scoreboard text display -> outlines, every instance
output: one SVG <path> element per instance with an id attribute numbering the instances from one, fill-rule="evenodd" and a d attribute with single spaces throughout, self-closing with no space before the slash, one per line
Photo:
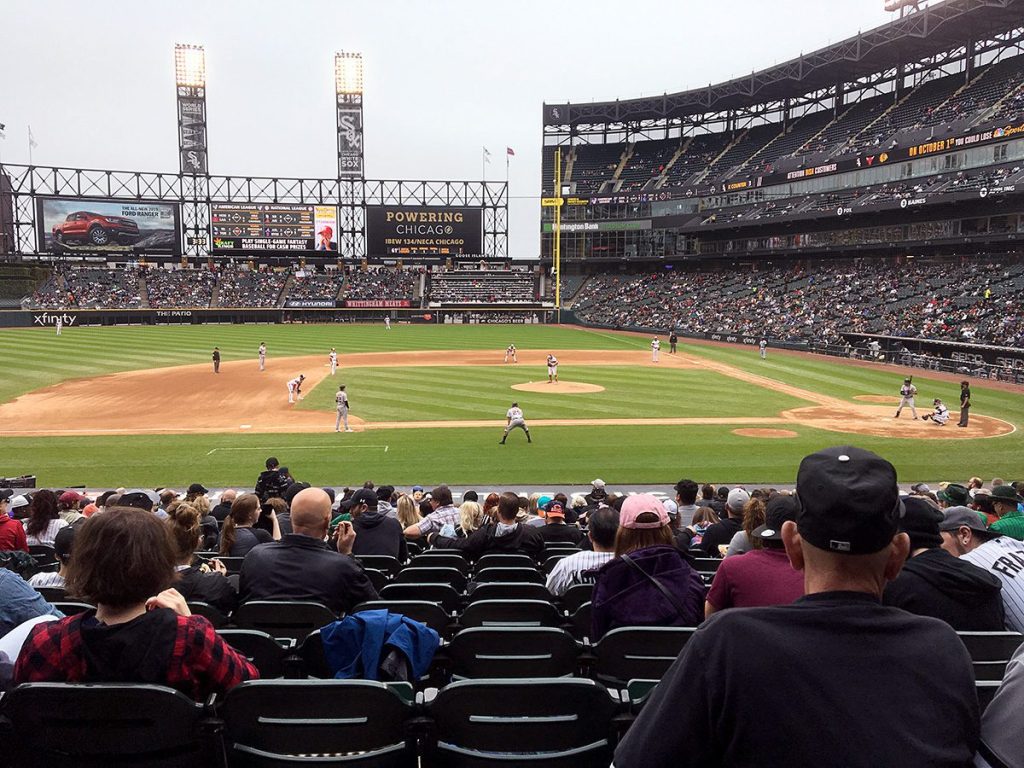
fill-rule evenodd
<path id="1" fill-rule="evenodd" d="M 210 226 L 214 250 L 337 250 L 337 213 L 333 206 L 213 203 L 210 210 Z"/>
<path id="2" fill-rule="evenodd" d="M 462 255 L 477 255 L 482 253 L 482 208 L 456 207 L 397 206 L 367 206 L 366 213 L 367 250 L 369 256 Z"/>

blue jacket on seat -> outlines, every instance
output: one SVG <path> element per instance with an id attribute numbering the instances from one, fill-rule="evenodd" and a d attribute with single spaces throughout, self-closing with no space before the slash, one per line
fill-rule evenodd
<path id="1" fill-rule="evenodd" d="M 381 609 L 355 613 L 322 628 L 320 634 L 325 657 L 336 679 L 359 679 L 380 680 L 381 662 L 393 651 L 397 651 L 408 663 L 412 681 L 422 677 L 428 670 L 440 642 L 438 632 L 401 614 L 397 614 Z"/>

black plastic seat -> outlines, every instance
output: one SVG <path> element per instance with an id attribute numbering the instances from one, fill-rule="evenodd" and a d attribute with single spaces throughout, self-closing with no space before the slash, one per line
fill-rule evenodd
<path id="1" fill-rule="evenodd" d="M 55 550 L 53 546 L 40 544 L 28 545 L 29 554 L 36 560 L 36 565 L 42 568 L 58 564 Z"/>
<path id="2" fill-rule="evenodd" d="M 22 685 L 4 697 L 4 710 L 11 723 L 11 733 L 4 736 L 4 762 L 24 767 L 142 765 L 158 768 L 188 768 L 210 765 L 209 757 L 216 754 L 215 740 L 204 727 L 203 708 L 180 692 L 163 686 L 136 684 L 89 684 L 33 683 Z"/>
<path id="3" fill-rule="evenodd" d="M 253 629 L 265 632 L 275 638 L 288 638 L 300 642 L 311 632 L 338 619 L 332 611 L 320 603 L 307 601 L 252 601 L 242 604 L 234 613 L 232 619 L 235 626 L 242 629 Z"/>
<path id="4" fill-rule="evenodd" d="M 478 569 L 474 575 L 473 581 L 477 583 L 506 582 L 545 584 L 545 578 L 535 567 L 488 567 L 482 569 Z"/>
<path id="5" fill-rule="evenodd" d="M 442 583 L 451 585 L 457 592 L 465 591 L 467 580 L 466 574 L 456 568 L 444 567 L 430 567 L 410 566 L 405 568 L 393 579 L 392 583 L 398 584 L 411 583 Z"/>
<path id="6" fill-rule="evenodd" d="M 579 648 L 575 640 L 564 630 L 548 627 L 474 627 L 459 632 L 447 647 L 447 654 L 451 661 L 451 672 L 455 678 L 526 678 L 572 676 L 577 671 Z"/>
<path id="7" fill-rule="evenodd" d="M 416 752 L 405 727 L 413 712 L 410 705 L 382 682 L 357 680 L 259 680 L 242 683 L 228 692 L 221 711 L 225 725 L 225 742 L 229 765 L 234 766 L 268 766 L 299 765 L 306 761 L 320 766 L 358 766 L 362 768 L 415 768 Z"/>
<path id="8" fill-rule="evenodd" d="M 979 702 L 979 710 L 982 715 L 989 704 L 990 704 L 1001 684 L 1001 681 L 979 681 L 975 682 L 975 687 Z"/>
<path id="9" fill-rule="evenodd" d="M 570 553 L 560 553 L 546 557 L 541 566 L 541 571 L 546 575 L 550 575 L 550 574 L 561 560 L 569 556 Z"/>
<path id="10" fill-rule="evenodd" d="M 569 617 L 570 631 L 576 639 L 581 641 L 590 638 L 592 631 L 592 603 L 588 601 L 571 613 Z"/>
<path id="11" fill-rule="evenodd" d="M 563 608 L 568 614 L 573 614 L 583 605 L 590 602 L 593 594 L 593 584 L 574 584 L 561 596 L 560 601 Z"/>
<path id="12" fill-rule="evenodd" d="M 225 567 L 229 576 L 231 575 L 240 573 L 244 557 L 231 557 L 218 555 L 217 558 Z"/>
<path id="13" fill-rule="evenodd" d="M 592 680 L 564 678 L 529 680 L 466 680 L 453 683 L 440 690 L 428 709 L 436 724 L 436 740 L 427 746 L 423 764 L 428 767 L 477 768 L 488 765 L 527 766 L 534 768 L 569 766 L 575 768 L 608 768 L 613 750 L 612 722 L 614 705 L 607 691 Z"/>
<path id="14" fill-rule="evenodd" d="M 450 584 L 420 583 L 397 583 L 391 582 L 379 593 L 381 600 L 394 601 L 425 601 L 437 604 L 447 613 L 451 614 L 459 609 L 461 601 L 460 594 Z"/>
<path id="15" fill-rule="evenodd" d="M 562 623 L 560 614 L 552 603 L 538 600 L 498 600 L 479 600 L 468 605 L 459 617 L 459 624 L 462 628 L 493 626 L 535 626 L 560 627 Z"/>
<path id="16" fill-rule="evenodd" d="M 469 574 L 470 564 L 458 550 L 429 550 L 411 559 L 407 567 L 449 567 L 457 569 L 464 574 Z"/>
<path id="17" fill-rule="evenodd" d="M 36 591 L 48 602 L 52 603 L 66 601 L 69 599 L 65 589 L 62 587 L 35 587 Z"/>
<path id="18" fill-rule="evenodd" d="M 626 627 L 612 630 L 603 636 L 594 648 L 595 660 L 593 667 L 593 676 L 602 683 L 623 687 L 632 679 L 660 680 L 697 629 L 682 627 Z"/>
<path id="19" fill-rule="evenodd" d="M 967 649 L 973 662 L 983 662 L 1008 661 L 1024 641 L 1024 635 L 1016 632 L 984 631 L 963 631 L 957 633 Z"/>
<path id="20" fill-rule="evenodd" d="M 529 555 L 518 553 L 491 553 L 482 555 L 475 563 L 475 570 L 479 571 L 486 568 L 492 568 L 499 567 L 503 568 L 514 567 L 523 567 L 532 568 L 536 567 L 536 563 Z"/>
<path id="21" fill-rule="evenodd" d="M 371 584 L 378 593 L 389 583 L 389 577 L 385 572 L 374 568 L 367 567 L 363 570 Z"/>
<path id="22" fill-rule="evenodd" d="M 70 616 L 79 614 L 95 608 L 95 606 L 84 602 L 76 601 L 60 601 L 51 603 L 51 604 L 66 616 Z"/>
<path id="23" fill-rule="evenodd" d="M 394 577 L 402 569 L 402 565 L 397 558 L 387 555 L 357 555 L 356 558 L 365 568 L 378 570 L 384 573 L 389 577 Z"/>
<path id="24" fill-rule="evenodd" d="M 262 631 L 246 629 L 222 629 L 217 632 L 230 646 L 243 655 L 259 670 L 261 679 L 278 678 L 284 676 L 284 663 L 287 651 L 274 637 Z"/>
<path id="25" fill-rule="evenodd" d="M 200 602 L 188 602 L 187 605 L 193 615 L 199 615 L 204 617 L 212 624 L 215 629 L 219 629 L 226 626 L 228 622 L 227 616 L 217 608 L 205 602 Z"/>
<path id="26" fill-rule="evenodd" d="M 699 572 L 703 572 L 716 573 L 722 561 L 722 558 L 695 557 L 693 568 Z"/>
<path id="27" fill-rule="evenodd" d="M 413 600 L 380 600 L 364 602 L 352 609 L 352 614 L 368 610 L 387 610 L 393 613 L 400 614 L 419 622 L 435 630 L 443 637 L 450 634 L 452 621 L 449 613 L 436 603 L 427 601 Z"/>
<path id="28" fill-rule="evenodd" d="M 513 582 L 493 582 L 479 584 L 470 590 L 467 596 L 467 602 L 471 603 L 483 600 L 537 600 L 554 603 L 554 598 L 543 584 L 523 582 L 519 583 Z"/>

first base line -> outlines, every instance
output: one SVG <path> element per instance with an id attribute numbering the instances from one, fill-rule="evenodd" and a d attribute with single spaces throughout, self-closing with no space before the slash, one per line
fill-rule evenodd
<path id="1" fill-rule="evenodd" d="M 303 446 L 286 446 L 290 450 L 330 450 L 349 449 L 353 450 L 370 449 L 383 449 L 384 454 L 389 451 L 389 445 L 309 445 Z M 230 451 L 270 451 L 279 450 L 283 447 L 279 445 L 270 447 L 226 447 L 210 449 L 204 456 L 210 456 L 217 452 Z"/>

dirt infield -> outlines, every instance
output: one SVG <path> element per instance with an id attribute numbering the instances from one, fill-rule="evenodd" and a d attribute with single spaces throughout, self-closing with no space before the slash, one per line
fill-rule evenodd
<path id="1" fill-rule="evenodd" d="M 873 403 L 877 403 L 897 405 L 900 401 L 900 396 L 878 395 L 857 395 L 853 398 L 858 401 Z"/>
<path id="2" fill-rule="evenodd" d="M 553 383 L 544 380 L 511 385 L 512 390 L 560 395 L 573 394 L 591 394 L 605 391 L 604 387 L 597 385 L 581 382 L 559 381 Z"/>
<path id="3" fill-rule="evenodd" d="M 224 362 L 218 375 L 206 364 L 126 372 L 64 382 L 26 394 L 0 406 L 0 434 L 11 436 L 63 436 L 117 434 L 272 433 L 328 432 L 334 428 L 333 412 L 299 410 L 288 404 L 287 381 L 303 373 L 307 392 L 329 375 L 323 355 L 270 359 L 266 372 L 258 372 L 255 360 Z M 649 351 L 610 351 L 552 350 L 565 366 L 625 365 L 709 370 L 801 399 L 811 405 L 764 417 L 615 419 L 580 420 L 568 419 L 531 420 L 531 426 L 708 425 L 774 425 L 800 425 L 839 432 L 920 439 L 981 438 L 1007 434 L 1015 430 L 1013 424 L 973 413 L 969 428 L 937 427 L 929 422 L 891 419 L 891 408 L 852 403 L 786 384 L 718 362 L 682 355 L 663 355 L 660 363 L 651 363 Z M 340 368 L 473 365 L 506 367 L 500 353 L 481 351 L 421 351 L 340 355 Z M 356 430 L 416 428 L 502 427 L 503 420 L 406 422 L 367 422 L 350 414 L 350 425 Z M 520 350 L 518 367 L 543 375 L 547 351 Z M 536 383 L 537 391 L 556 390 L 544 381 Z M 557 385 L 564 395 L 569 381 Z"/>
<path id="4" fill-rule="evenodd" d="M 798 433 L 790 430 L 761 428 L 741 428 L 732 430 L 732 433 L 744 437 L 759 438 L 778 439 L 799 437 Z"/>

